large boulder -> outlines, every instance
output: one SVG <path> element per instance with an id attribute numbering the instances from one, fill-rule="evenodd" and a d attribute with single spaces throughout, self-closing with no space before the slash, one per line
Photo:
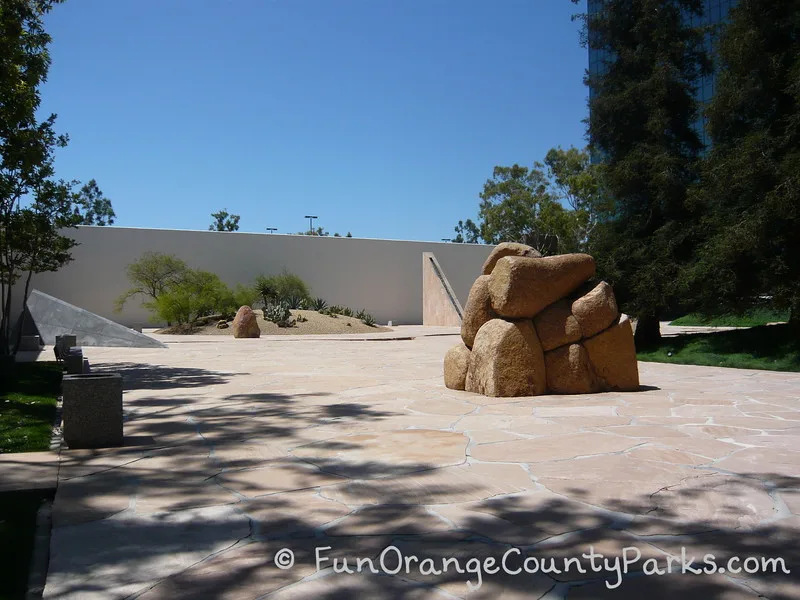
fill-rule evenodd
<path id="1" fill-rule="evenodd" d="M 255 312 L 248 306 L 241 306 L 237 312 L 233 321 L 232 328 L 233 334 L 235 338 L 260 338 L 260 330 Z"/>
<path id="2" fill-rule="evenodd" d="M 470 350 L 463 343 L 459 343 L 447 351 L 444 360 L 444 376 L 445 386 L 450 389 L 457 390 L 465 390 L 470 354 Z"/>
<path id="3" fill-rule="evenodd" d="M 488 287 L 490 277 L 487 275 L 482 275 L 476 279 L 471 289 L 464 309 L 461 330 L 461 336 L 463 341 L 467 348 L 472 348 L 475 336 L 483 324 L 497 316 L 492 307 Z"/>
<path id="4" fill-rule="evenodd" d="M 466 381 L 466 391 L 496 397 L 530 396 L 546 393 L 546 379 L 544 357 L 534 326 L 530 321 L 511 322 L 500 319 L 492 319 L 482 326 L 475 338 L 469 362 L 469 369 Z"/>
<path id="5" fill-rule="evenodd" d="M 617 323 L 593 337 L 584 340 L 583 342 L 602 389 L 612 391 L 635 391 L 639 389 L 639 380 L 638 367 L 632 327 L 628 316 L 623 314 Z"/>
<path id="6" fill-rule="evenodd" d="M 546 352 L 573 342 L 578 342 L 582 338 L 581 327 L 572 312 L 570 302 L 566 300 L 559 300 L 540 312 L 534 319 L 534 323 L 542 348 Z"/>
<path id="7" fill-rule="evenodd" d="M 559 394 L 577 394 L 594 393 L 600 390 L 599 383 L 593 371 L 588 354 L 581 344 L 570 344 L 545 353 L 545 359 L 547 386 L 549 392 Z"/>
<path id="8" fill-rule="evenodd" d="M 482 272 L 485 276 L 491 274 L 498 260 L 506 256 L 537 257 L 541 257 L 540 253 L 530 246 L 524 244 L 512 242 L 502 242 L 494 248 L 485 262 L 482 268 Z"/>
<path id="9" fill-rule="evenodd" d="M 609 284 L 603 280 L 589 292 L 573 302 L 571 308 L 571 312 L 579 324 L 582 336 L 587 338 L 595 335 L 606 329 L 617 320 L 619 313 L 613 290 Z"/>
<path id="10" fill-rule="evenodd" d="M 569 294 L 595 274 L 595 261 L 591 256 L 584 254 L 567 254 L 540 258 L 508 256 L 499 259 L 492 272 L 489 287 L 492 305 L 497 314 L 503 317 L 515 319 L 524 318 L 533 318 L 547 306 Z"/>

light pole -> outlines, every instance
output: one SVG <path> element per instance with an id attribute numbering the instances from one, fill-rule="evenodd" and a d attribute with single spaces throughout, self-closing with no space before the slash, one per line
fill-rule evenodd
<path id="1" fill-rule="evenodd" d="M 277 228 L 273 227 L 267 227 L 266 230 L 267 231 L 271 233 L 277 231 Z"/>
<path id="2" fill-rule="evenodd" d="M 307 215 L 303 218 L 308 218 L 309 220 L 309 234 L 313 236 L 313 219 L 319 218 L 316 216 L 311 215 Z"/>

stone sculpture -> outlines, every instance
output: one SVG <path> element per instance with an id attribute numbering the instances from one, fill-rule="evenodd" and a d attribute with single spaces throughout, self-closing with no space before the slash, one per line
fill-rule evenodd
<path id="1" fill-rule="evenodd" d="M 504 243 L 496 247 L 484 265 L 483 274 L 476 279 L 465 306 L 461 332 L 462 341 L 447 352 L 444 362 L 445 384 L 448 388 L 502 397 L 554 394 L 572 394 L 638 390 L 639 380 L 632 327 L 629 318 L 619 312 L 611 285 L 605 282 L 592 285 L 587 283 L 595 274 L 595 260 L 585 253 L 542 257 L 532 248 L 521 244 Z"/>

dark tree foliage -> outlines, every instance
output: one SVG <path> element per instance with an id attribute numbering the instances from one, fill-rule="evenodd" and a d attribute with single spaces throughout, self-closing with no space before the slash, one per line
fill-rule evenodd
<path id="1" fill-rule="evenodd" d="M 67 146 L 68 138 L 55 132 L 56 115 L 52 114 L 40 121 L 37 115 L 41 100 L 39 88 L 46 80 L 50 64 L 49 45 L 51 38 L 44 29 L 43 18 L 59 0 L 0 0 L 0 330 L 0 360 L 16 353 L 22 329 L 18 328 L 16 338 L 12 340 L 12 290 L 23 291 L 16 296 L 20 300 L 27 298 L 33 274 L 58 270 L 72 258 L 70 252 L 77 242 L 62 234 L 63 230 L 91 219 L 113 217 L 113 210 L 93 181 L 76 194 L 72 188 L 78 183 L 55 179 L 54 158 L 56 148 Z"/>
<path id="2" fill-rule="evenodd" d="M 452 241 L 458 243 L 478 243 L 497 244 L 504 241 L 520 242 L 533 246 L 544 255 L 584 251 L 596 219 L 596 208 L 602 170 L 596 165 L 590 165 L 588 152 L 572 147 L 566 150 L 559 147 L 549 150 L 543 163 L 536 161 L 531 168 L 515 164 L 511 167 L 495 166 L 492 178 L 487 180 L 481 193 L 477 222 L 470 219 L 458 222 L 454 229 L 456 235 Z"/>
<path id="3" fill-rule="evenodd" d="M 696 264 L 687 272 L 688 295 L 695 299 L 701 311 L 711 315 L 744 310 L 765 302 L 779 309 L 790 309 L 792 323 L 800 322 L 800 0 L 741 0 L 729 13 L 729 21 L 720 38 L 717 51 L 718 71 L 715 96 L 707 109 L 708 125 L 712 145 L 695 198 L 700 233 L 703 239 Z"/>
<path id="4" fill-rule="evenodd" d="M 228 213 L 227 209 L 223 209 L 218 212 L 210 214 L 213 219 L 212 223 L 209 227 L 209 231 L 232 232 L 239 230 L 239 224 L 240 216 L 238 215 Z"/>
<path id="5" fill-rule="evenodd" d="M 701 0 L 605 0 L 597 12 L 586 15 L 588 46 L 609 56 L 602 75 L 587 75 L 586 82 L 592 89 L 588 130 L 591 150 L 604 161 L 604 183 L 609 201 L 593 232 L 590 249 L 598 260 L 600 273 L 613 284 L 623 309 L 638 317 L 637 344 L 644 346 L 659 339 L 658 319 L 676 297 L 680 266 L 692 260 L 694 243 L 688 227 L 687 189 L 697 178 L 701 142 L 693 126 L 699 111 L 693 92 L 702 76 L 711 70 L 703 45 L 703 31 L 688 25 L 689 17 L 703 15 Z"/>
<path id="6" fill-rule="evenodd" d="M 106 198 L 94 179 L 93 179 L 83 186 L 75 196 L 75 213 L 80 225 L 91 225 L 100 226 L 113 225 L 116 215 L 110 200 Z"/>

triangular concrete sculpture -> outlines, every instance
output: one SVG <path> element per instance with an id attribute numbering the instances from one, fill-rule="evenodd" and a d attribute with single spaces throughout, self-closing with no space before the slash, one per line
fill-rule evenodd
<path id="1" fill-rule="evenodd" d="M 34 289 L 27 299 L 27 307 L 43 342 L 49 345 L 54 344 L 56 335 L 72 334 L 76 336 L 78 346 L 134 347 L 166 348 L 166 345 L 148 336 L 128 328 L 120 324 L 75 306 Z"/>
<path id="2" fill-rule="evenodd" d="M 463 309 L 448 280 L 441 266 L 433 253 L 423 251 L 423 325 L 460 327 L 462 322 Z"/>

